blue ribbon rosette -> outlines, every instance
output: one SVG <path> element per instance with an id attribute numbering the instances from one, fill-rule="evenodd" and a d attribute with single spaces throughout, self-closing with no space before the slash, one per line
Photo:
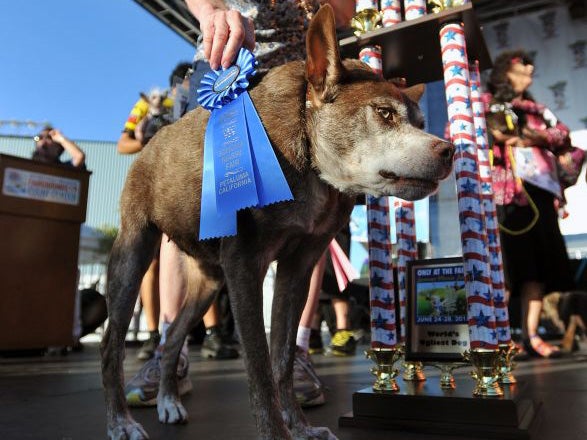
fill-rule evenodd
<path id="1" fill-rule="evenodd" d="M 211 112 L 205 133 L 203 165 L 200 230 L 199 240 L 237 235 L 236 212 L 241 209 L 251 207 L 261 207 L 274 203 L 294 199 L 261 121 L 246 89 L 249 84 L 248 78 L 256 73 L 255 68 L 256 62 L 253 54 L 242 47 L 234 65 L 224 70 L 211 71 L 204 76 L 197 91 L 200 105 Z"/>

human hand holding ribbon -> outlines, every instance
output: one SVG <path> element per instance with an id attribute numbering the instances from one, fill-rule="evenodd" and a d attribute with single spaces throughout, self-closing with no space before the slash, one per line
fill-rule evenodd
<path id="1" fill-rule="evenodd" d="M 237 235 L 236 211 L 250 207 L 261 207 L 281 201 L 292 200 L 293 196 L 281 169 L 261 121 L 246 89 L 249 84 L 248 78 L 256 73 L 255 68 L 256 62 L 252 53 L 242 47 L 234 65 L 224 70 L 212 71 L 205 75 L 198 90 L 198 101 L 200 105 L 211 112 L 205 134 L 202 185 L 200 227 L 199 240 Z"/>

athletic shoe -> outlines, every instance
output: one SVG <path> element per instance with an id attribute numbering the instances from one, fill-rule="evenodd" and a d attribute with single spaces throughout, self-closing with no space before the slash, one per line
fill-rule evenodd
<path id="1" fill-rule="evenodd" d="M 298 403 L 303 407 L 311 407 L 321 405 L 325 403 L 324 386 L 314 370 L 309 354 L 297 346 L 294 361 L 293 388 Z"/>
<path id="2" fill-rule="evenodd" d="M 161 373 L 161 360 L 160 356 L 156 354 L 153 358 L 146 362 L 136 375 L 125 385 L 125 394 L 128 405 L 132 407 L 156 406 L 157 402 L 157 397 Z M 177 371 L 178 387 L 179 395 L 183 395 L 192 390 L 192 383 L 188 375 L 189 363 L 188 356 L 181 351 L 179 359 Z"/>
<path id="3" fill-rule="evenodd" d="M 357 343 L 353 336 L 353 332 L 348 330 L 337 330 L 332 338 L 331 343 L 329 347 L 329 351 L 332 355 L 339 356 L 353 356 L 356 351 L 356 347 Z"/>
<path id="4" fill-rule="evenodd" d="M 323 354 L 324 350 L 322 338 L 320 330 L 315 329 L 311 329 L 309 341 L 309 354 L 313 355 L 314 354 Z"/>
<path id="5" fill-rule="evenodd" d="M 149 337 L 143 344 L 141 348 L 137 354 L 137 358 L 140 360 L 148 360 L 152 358 L 155 354 L 155 352 L 159 344 L 160 340 L 160 335 L 158 331 L 151 332 Z"/>
<path id="6" fill-rule="evenodd" d="M 219 329 L 215 327 L 212 327 L 206 330 L 206 334 L 202 343 L 201 352 L 202 357 L 222 360 L 231 359 L 235 359 L 239 357 L 239 351 L 223 342 Z"/>

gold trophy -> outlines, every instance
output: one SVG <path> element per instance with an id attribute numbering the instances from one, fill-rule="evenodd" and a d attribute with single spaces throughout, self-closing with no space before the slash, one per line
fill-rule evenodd
<path id="1" fill-rule="evenodd" d="M 368 358 L 375 362 L 376 366 L 370 369 L 371 373 L 376 376 L 376 380 L 373 386 L 373 390 L 377 392 L 395 392 L 400 390 L 395 379 L 399 373 L 398 369 L 394 368 L 394 364 L 401 358 L 403 354 L 401 348 L 393 348 L 389 349 L 385 348 L 373 348 L 365 352 L 367 358 Z"/>
<path id="2" fill-rule="evenodd" d="M 419 382 L 426 381 L 426 377 L 423 370 L 423 362 L 412 362 L 408 361 L 403 364 L 404 371 L 402 375 L 403 381 L 408 381 Z"/>
<path id="3" fill-rule="evenodd" d="M 427 0 L 429 5 L 433 6 L 432 11 L 435 13 L 441 12 L 441 11 L 452 8 L 464 5 L 466 2 L 466 0 Z"/>
<path id="4" fill-rule="evenodd" d="M 456 385 L 453 373 L 455 369 L 469 365 L 468 363 L 460 362 L 447 362 L 445 363 L 435 363 L 434 366 L 440 369 L 440 385 L 441 389 L 446 390 L 452 390 L 456 389 Z"/>
<path id="5" fill-rule="evenodd" d="M 369 8 L 370 9 L 364 9 L 356 13 L 356 14 L 351 20 L 351 26 L 354 30 L 354 34 L 358 36 L 362 34 L 373 30 L 380 27 L 381 14 L 378 10 Z"/>
<path id="6" fill-rule="evenodd" d="M 518 349 L 514 343 L 511 340 L 509 344 L 499 344 L 498 346 L 499 354 L 500 378 L 499 382 L 502 384 L 513 384 L 517 383 L 517 379 L 515 377 L 512 373 L 513 369 L 515 368 L 515 364 L 513 360 L 514 356 L 518 353 Z"/>
<path id="7" fill-rule="evenodd" d="M 504 394 L 502 389 L 499 384 L 499 380 L 501 376 L 500 371 L 500 355 L 498 350 L 492 350 L 479 348 L 466 351 L 463 355 L 466 360 L 470 361 L 473 367 L 472 376 L 476 381 L 476 386 L 473 392 L 473 396 L 494 397 L 502 396 Z"/>

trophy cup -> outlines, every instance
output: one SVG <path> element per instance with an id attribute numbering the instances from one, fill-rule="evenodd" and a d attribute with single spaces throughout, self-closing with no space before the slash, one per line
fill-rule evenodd
<path id="1" fill-rule="evenodd" d="M 468 363 L 458 362 L 448 362 L 444 363 L 435 363 L 434 366 L 440 369 L 440 386 L 442 390 L 452 390 L 456 389 L 456 385 L 453 373 L 455 369 L 469 365 Z"/>
<path id="2" fill-rule="evenodd" d="M 514 356 L 518 353 L 518 349 L 514 343 L 511 340 L 509 344 L 499 344 L 498 348 L 499 352 L 499 359 L 500 377 L 499 382 L 502 384 L 513 384 L 517 383 L 517 379 L 515 377 L 512 373 L 513 369 L 515 368 L 515 364 L 513 360 Z"/>
<path id="3" fill-rule="evenodd" d="M 377 392 L 395 392 L 400 390 L 395 379 L 399 373 L 398 369 L 394 368 L 394 364 L 402 357 L 402 350 L 398 348 L 373 348 L 365 352 L 366 356 L 377 364 L 369 370 L 376 376 L 376 380 L 373 386 L 373 390 Z"/>
<path id="4" fill-rule="evenodd" d="M 381 13 L 377 9 L 377 4 L 375 1 L 374 5 L 363 5 L 365 8 L 357 12 L 355 16 L 351 20 L 351 26 L 354 30 L 354 34 L 358 36 L 366 32 L 372 31 L 380 26 L 379 24 L 381 20 Z"/>
<path id="5" fill-rule="evenodd" d="M 473 392 L 473 396 L 494 397 L 502 396 L 504 394 L 502 389 L 499 384 L 500 374 L 500 356 L 498 350 L 493 350 L 476 348 L 468 351 L 463 354 L 466 360 L 470 361 L 473 367 L 472 376 L 476 381 L 476 386 Z"/>
<path id="6" fill-rule="evenodd" d="M 403 364 L 404 370 L 402 376 L 403 380 L 406 381 L 420 382 L 426 380 L 426 377 L 423 371 L 423 362 L 414 362 L 408 361 Z"/>

